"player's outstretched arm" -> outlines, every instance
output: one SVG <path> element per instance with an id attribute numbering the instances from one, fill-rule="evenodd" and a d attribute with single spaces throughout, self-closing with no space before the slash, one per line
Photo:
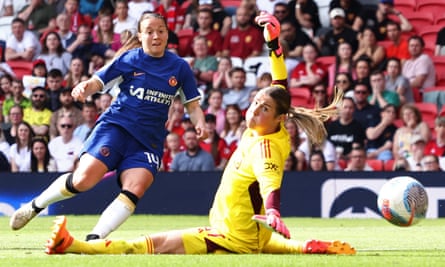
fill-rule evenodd
<path id="1" fill-rule="evenodd" d="M 279 42 L 280 31 L 281 29 L 279 21 L 272 15 L 266 12 L 262 11 L 255 19 L 256 23 L 260 26 L 264 27 L 263 32 L 264 37 L 267 45 L 270 51 L 269 56 L 271 63 L 272 85 L 279 85 L 285 89 L 287 88 L 287 73 L 286 66 L 284 62 L 284 57 L 281 46 Z"/>

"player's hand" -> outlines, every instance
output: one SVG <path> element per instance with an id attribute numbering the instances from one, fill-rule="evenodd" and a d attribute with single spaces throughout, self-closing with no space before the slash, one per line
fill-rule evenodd
<path id="1" fill-rule="evenodd" d="M 86 97 L 85 92 L 88 87 L 88 81 L 83 81 L 81 82 L 73 88 L 71 94 L 75 101 L 85 102 Z"/>
<path id="2" fill-rule="evenodd" d="M 208 133 L 205 128 L 206 127 L 202 127 L 198 125 L 195 128 L 197 134 L 197 138 L 202 141 L 203 140 L 207 139 L 208 137 Z"/>
<path id="3" fill-rule="evenodd" d="M 273 231 L 278 233 L 284 237 L 288 239 L 290 239 L 290 233 L 284 222 L 281 220 L 279 211 L 278 211 L 274 209 L 269 209 L 266 211 L 266 215 L 253 215 L 252 220 L 256 221 L 256 222 L 261 224 L 267 228 Z"/>
<path id="4" fill-rule="evenodd" d="M 266 42 L 271 42 L 271 41 L 279 38 L 280 32 L 280 24 L 276 17 L 264 11 L 261 11 L 260 15 L 259 15 L 255 18 L 255 22 L 260 26 L 264 27 L 264 29 L 263 34 Z"/>

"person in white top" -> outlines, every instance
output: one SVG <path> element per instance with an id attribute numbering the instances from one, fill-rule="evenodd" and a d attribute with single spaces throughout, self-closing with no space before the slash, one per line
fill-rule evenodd
<path id="1" fill-rule="evenodd" d="M 12 0 L 0 0 L 0 17 L 11 16 L 13 16 L 14 15 L 13 4 Z"/>
<path id="2" fill-rule="evenodd" d="M 137 29 L 137 20 L 129 15 L 129 11 L 128 2 L 127 0 L 116 0 L 115 5 L 115 11 L 116 19 L 115 17 L 113 21 L 114 27 L 114 33 L 120 34 L 125 30 L 129 30 L 134 34 L 136 33 Z"/>
<path id="3" fill-rule="evenodd" d="M 9 159 L 11 166 L 11 172 L 31 172 L 30 158 L 31 160 L 31 141 L 34 134 L 31 126 L 23 121 L 18 125 L 16 139 L 16 143 L 12 144 L 10 148 L 9 155 Z"/>
<path id="4" fill-rule="evenodd" d="M 34 34 L 30 31 L 26 30 L 25 25 L 25 21 L 19 18 L 14 18 L 11 25 L 12 29 L 12 35 L 7 39 L 6 44 L 5 59 L 6 61 L 13 60 L 19 60 L 32 61 L 37 58 L 40 54 L 41 50 L 41 46 L 39 41 Z"/>
<path id="5" fill-rule="evenodd" d="M 155 2 L 156 4 L 156 1 L 144 0 L 130 0 L 128 4 L 128 8 L 129 8 L 128 12 L 129 16 L 137 20 L 138 21 L 141 16 L 144 12 L 152 12 L 154 11 L 156 7 Z"/>
<path id="6" fill-rule="evenodd" d="M 60 135 L 54 138 L 50 141 L 48 145 L 50 154 L 56 163 L 56 168 L 58 172 L 62 172 L 73 171 L 83 143 L 82 141 L 73 135 L 74 129 L 76 125 L 74 125 L 74 121 L 71 116 L 66 115 L 59 118 L 57 123 L 57 127 L 60 133 Z"/>

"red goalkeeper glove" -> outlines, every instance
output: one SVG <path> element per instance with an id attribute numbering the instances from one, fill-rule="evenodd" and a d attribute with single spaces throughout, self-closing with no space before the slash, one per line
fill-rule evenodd
<path id="1" fill-rule="evenodd" d="M 279 233 L 279 234 L 288 239 L 290 239 L 290 233 L 284 222 L 281 220 L 279 211 L 278 211 L 274 209 L 269 209 L 266 211 L 266 215 L 253 215 L 252 220 L 256 221 L 256 222 L 261 224 L 272 231 Z"/>
<path id="2" fill-rule="evenodd" d="M 281 27 L 280 29 L 280 24 L 276 17 L 266 12 L 262 11 L 261 11 L 260 15 L 259 15 L 255 18 L 255 22 L 260 26 L 264 27 L 263 34 L 267 45 L 277 56 L 278 57 L 283 53 L 279 44 L 279 38 Z"/>

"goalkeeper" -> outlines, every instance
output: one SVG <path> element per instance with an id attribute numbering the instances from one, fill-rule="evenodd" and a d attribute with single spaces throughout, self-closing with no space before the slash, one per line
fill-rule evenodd
<path id="1" fill-rule="evenodd" d="M 269 47 L 273 79 L 272 86 L 260 90 L 248 110 L 246 116 L 247 128 L 242 137 L 242 141 L 232 156 L 224 172 L 209 215 L 210 227 L 197 228 L 154 234 L 129 241 L 121 240 L 92 240 L 88 242 L 78 240 L 72 237 L 66 227 L 66 218 L 62 216 L 56 218 L 51 237 L 46 244 L 46 253 L 51 254 L 71 253 L 94 254 L 156 254 L 160 253 L 177 254 L 239 253 L 287 253 L 332 254 L 355 254 L 355 249 L 345 242 L 312 240 L 303 242 L 290 239 L 290 233 L 280 216 L 280 188 L 282 180 L 284 163 L 290 151 L 289 136 L 283 125 L 287 117 L 294 118 L 307 133 L 312 142 L 320 143 L 326 135 L 322 122 L 334 112 L 337 99 L 327 108 L 318 110 L 310 110 L 290 107 L 290 96 L 286 89 L 287 77 L 282 51 L 278 41 L 280 30 L 279 22 L 272 15 L 262 12 L 256 19 L 257 24 L 264 27 L 264 36 Z"/>

